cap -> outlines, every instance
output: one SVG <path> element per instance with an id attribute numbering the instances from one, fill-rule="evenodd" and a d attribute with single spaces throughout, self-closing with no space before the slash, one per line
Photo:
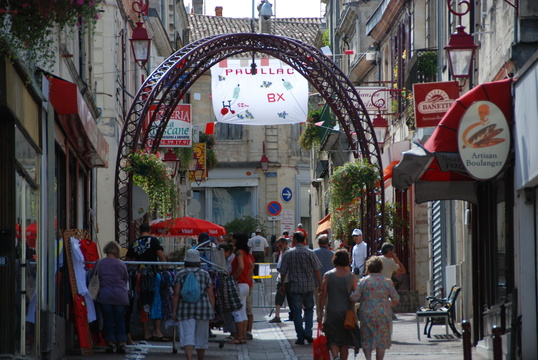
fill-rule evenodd
<path id="1" fill-rule="evenodd" d="M 256 233 L 261 233 L 261 230 L 260 229 L 256 229 L 255 232 Z"/>
<path id="2" fill-rule="evenodd" d="M 196 263 L 200 262 L 200 255 L 198 250 L 194 249 L 190 249 L 186 251 L 185 262 L 189 262 Z"/>
<path id="3" fill-rule="evenodd" d="M 301 224 L 300 222 L 297 226 L 298 228 L 302 228 L 303 226 L 302 222 Z"/>
<path id="4" fill-rule="evenodd" d="M 198 235 L 198 244 L 200 244 L 210 239 L 210 238 L 208 233 L 203 232 Z"/>
<path id="5" fill-rule="evenodd" d="M 352 235 L 353 236 L 355 236 L 362 235 L 362 231 L 359 229 L 357 228 L 353 230 Z"/>

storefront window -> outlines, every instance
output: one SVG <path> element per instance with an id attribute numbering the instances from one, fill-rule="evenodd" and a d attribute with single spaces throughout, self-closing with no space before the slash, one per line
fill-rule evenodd
<path id="1" fill-rule="evenodd" d="M 497 296 L 496 302 L 500 302 L 506 300 L 507 294 L 507 273 L 506 244 L 507 240 L 506 233 L 506 224 L 505 220 L 506 218 L 505 209 L 506 203 L 502 202 L 497 205 L 497 264 L 496 268 L 497 274 Z"/>
<path id="2" fill-rule="evenodd" d="M 18 270 L 19 277 L 17 281 L 17 310 L 19 341 L 18 347 L 21 354 L 34 357 L 36 353 L 35 343 L 36 337 L 36 299 L 37 295 L 36 278 L 39 260 L 36 249 L 40 246 L 38 230 L 40 210 L 40 195 L 38 187 L 39 171 L 38 172 L 39 154 L 18 128 L 16 128 L 16 143 L 15 147 L 16 165 L 16 201 L 15 206 L 17 235 L 16 233 L 17 264 L 21 266 Z"/>
<path id="3" fill-rule="evenodd" d="M 246 216 L 250 216 L 254 213 L 252 203 L 252 198 L 253 188 L 246 188 L 234 187 L 232 188 L 212 188 L 213 201 L 212 204 L 213 222 L 219 224 L 225 224 L 233 220 Z"/>

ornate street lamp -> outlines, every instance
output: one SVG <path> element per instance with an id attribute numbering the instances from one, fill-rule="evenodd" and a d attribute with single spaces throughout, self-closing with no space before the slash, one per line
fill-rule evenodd
<path id="1" fill-rule="evenodd" d="M 453 77 L 458 80 L 462 79 L 463 83 L 460 87 L 464 84 L 467 78 L 471 77 L 473 69 L 473 62 L 477 46 L 474 42 L 472 35 L 465 32 L 465 26 L 461 25 L 461 17 L 469 12 L 470 6 L 469 2 L 465 1 L 458 2 L 461 6 L 463 4 L 467 5 L 466 11 L 460 13 L 452 9 L 450 0 L 447 0 L 449 11 L 460 18 L 459 20 L 459 24 L 456 28 L 456 32 L 451 34 L 449 42 L 444 48 L 446 51 L 448 56 L 450 71 Z"/>
<path id="2" fill-rule="evenodd" d="M 136 27 L 133 31 L 130 41 L 133 54 L 135 60 L 140 66 L 144 66 L 148 62 L 150 55 L 151 40 L 145 27 L 143 26 L 144 24 L 141 20 L 141 14 L 147 14 L 147 12 L 149 5 L 146 0 L 142 0 L 136 1 L 132 4 L 132 10 L 138 13 L 139 21 L 136 22 Z"/>
<path id="3" fill-rule="evenodd" d="M 373 120 L 372 123 L 378 144 L 380 148 L 382 147 L 385 141 L 385 139 L 389 126 L 388 122 L 379 112 Z"/>
<path id="4" fill-rule="evenodd" d="M 189 171 L 191 180 L 193 178 L 197 185 L 200 185 L 204 178 L 204 174 L 205 170 L 204 166 L 198 161 L 199 157 L 198 156 L 194 151 L 193 155 L 193 159 L 195 163 L 195 165 L 194 169 L 190 170 Z"/>
<path id="5" fill-rule="evenodd" d="M 164 154 L 164 155 L 162 159 L 163 162 L 169 162 L 174 164 L 173 167 L 173 172 L 171 176 L 172 180 L 177 174 L 178 170 L 180 161 L 175 153 L 172 148 L 168 148 L 168 152 Z"/>
<path id="6" fill-rule="evenodd" d="M 260 161 L 261 169 L 265 176 L 269 168 L 268 167 L 270 162 L 266 155 L 265 142 L 263 142 L 263 153 Z"/>
<path id="7" fill-rule="evenodd" d="M 143 25 L 144 24 L 141 20 L 136 23 L 137 27 L 133 30 L 132 36 L 130 40 L 134 59 L 140 66 L 144 66 L 148 62 L 150 54 L 151 40 L 152 40 L 149 36 L 147 31 Z"/>

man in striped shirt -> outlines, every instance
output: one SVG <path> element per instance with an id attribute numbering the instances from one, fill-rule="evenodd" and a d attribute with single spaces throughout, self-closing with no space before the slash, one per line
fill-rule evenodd
<path id="1" fill-rule="evenodd" d="M 292 242 L 294 247 L 285 253 L 282 258 L 282 262 L 280 267 L 281 281 L 280 293 L 285 294 L 284 282 L 289 278 L 289 293 L 290 305 L 297 337 L 295 344 L 304 345 L 306 340 L 309 344 L 313 342 L 312 332 L 313 322 L 314 298 L 314 292 L 316 285 L 316 279 L 321 284 L 321 276 L 320 272 L 321 264 L 317 256 L 305 244 L 305 234 L 299 230 L 293 233 Z M 305 324 L 303 329 L 302 312 L 304 307 Z"/>

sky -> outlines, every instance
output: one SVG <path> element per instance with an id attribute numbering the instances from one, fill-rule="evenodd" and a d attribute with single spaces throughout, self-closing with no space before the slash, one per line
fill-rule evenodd
<path id="1" fill-rule="evenodd" d="M 273 14 L 279 18 L 300 17 L 321 17 L 321 0 L 268 0 L 273 6 Z M 252 17 L 252 8 L 253 0 L 204 0 L 206 15 L 216 15 L 214 10 L 216 6 L 223 6 L 223 17 L 237 17 L 241 18 L 248 17 L 248 18 Z M 260 0 L 254 0 L 254 5 L 256 8 L 260 1 Z M 188 4 L 193 2 L 187 0 L 183 3 Z M 255 9 L 255 17 L 257 18 L 258 11 Z M 323 5 L 324 10 L 325 5 Z"/>

